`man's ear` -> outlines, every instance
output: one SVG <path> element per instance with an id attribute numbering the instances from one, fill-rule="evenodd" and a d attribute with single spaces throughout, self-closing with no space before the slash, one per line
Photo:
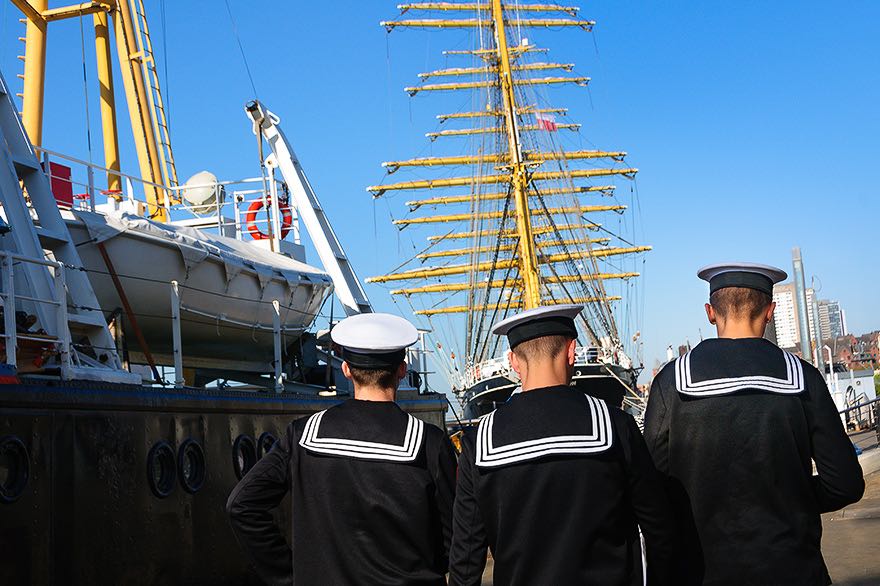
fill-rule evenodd
<path id="1" fill-rule="evenodd" d="M 707 303 L 705 305 L 705 309 L 709 323 L 715 326 L 717 318 L 714 308 L 711 304 Z"/>
<path id="2" fill-rule="evenodd" d="M 350 380 L 354 380 L 352 378 L 351 371 L 350 367 L 346 360 L 342 362 L 341 368 L 342 372 L 346 379 Z"/>
<path id="3" fill-rule="evenodd" d="M 399 366 L 397 372 L 398 381 L 403 380 L 406 376 L 408 368 L 408 364 L 404 360 Z"/>
<path id="4" fill-rule="evenodd" d="M 523 364 L 518 357 L 512 350 L 508 350 L 508 360 L 511 366 L 516 373 L 522 378 L 522 372 Z"/>
<path id="5" fill-rule="evenodd" d="M 771 302 L 767 309 L 765 313 L 765 318 L 767 323 L 771 323 L 770 322 L 773 318 L 774 312 L 776 307 L 776 303 L 775 302 Z"/>
<path id="6" fill-rule="evenodd" d="M 568 344 L 567 349 L 567 360 L 569 366 L 574 366 L 576 358 L 577 340 L 575 339 L 571 339 Z"/>

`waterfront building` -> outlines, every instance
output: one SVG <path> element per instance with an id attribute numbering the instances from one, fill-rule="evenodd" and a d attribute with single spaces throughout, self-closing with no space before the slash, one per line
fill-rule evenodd
<path id="1" fill-rule="evenodd" d="M 826 300 L 821 300 L 818 302 L 819 322 L 820 331 L 823 340 L 833 339 L 847 334 L 842 310 L 838 301 Z"/>
<path id="2" fill-rule="evenodd" d="M 776 304 L 773 323 L 775 331 L 777 345 L 783 348 L 792 348 L 797 346 L 799 342 L 799 322 L 798 317 L 795 286 L 793 282 L 776 284 L 773 289 L 773 300 Z"/>
<path id="3" fill-rule="evenodd" d="M 797 304 L 796 289 L 794 282 L 776 284 L 773 289 L 773 300 L 776 304 L 772 325 L 775 335 L 775 341 L 781 348 L 794 348 L 800 346 L 800 324 Z M 834 309 L 829 305 L 826 309 L 826 318 L 829 322 L 828 331 L 832 329 L 831 323 L 838 324 L 834 326 L 839 328 L 842 323 L 841 311 L 836 301 L 832 302 L 822 300 L 817 303 L 819 310 L 819 329 L 823 340 L 830 338 L 822 328 L 823 318 L 823 304 L 833 304 Z M 813 288 L 806 288 L 806 297 L 809 332 L 816 332 L 812 308 L 815 292 Z M 835 313 L 834 318 L 830 317 L 832 311 Z"/>

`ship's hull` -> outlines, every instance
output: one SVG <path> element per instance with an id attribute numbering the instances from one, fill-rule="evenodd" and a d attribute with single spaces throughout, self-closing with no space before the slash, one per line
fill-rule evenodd
<path id="1" fill-rule="evenodd" d="M 621 381 L 631 388 L 635 388 L 636 372 L 619 366 L 599 364 L 589 364 L 585 365 L 576 365 L 571 385 L 586 393 L 604 400 L 611 405 L 621 407 L 627 390 Z M 512 392 L 519 386 L 519 382 L 500 374 L 496 376 L 484 379 L 470 387 L 462 396 L 464 419 L 472 420 L 487 414 L 508 400 Z"/>
<path id="2" fill-rule="evenodd" d="M 197 232 L 198 239 L 187 242 L 184 238 L 196 231 L 147 221 L 141 218 L 117 219 L 95 214 L 78 213 L 80 219 L 67 222 L 100 305 L 107 315 L 124 307 L 95 238 L 111 234 L 102 243 L 112 263 L 150 351 L 159 357 L 172 355 L 171 281 L 179 283 L 184 365 L 198 367 L 221 361 L 235 361 L 235 370 L 270 371 L 266 365 L 273 359 L 273 299 L 280 302 L 280 320 L 286 343 L 290 344 L 312 323 L 332 285 L 325 272 L 277 254 L 267 253 L 235 240 Z M 129 350 L 142 352 L 129 319 L 123 313 L 121 321 Z"/>
<path id="3" fill-rule="evenodd" d="M 20 496 L 10 502 L 0 502 L 0 584 L 75 585 L 114 584 L 139 585 L 191 584 L 234 585 L 258 583 L 231 531 L 223 506 L 237 479 L 235 461 L 243 462 L 250 443 L 271 442 L 264 433 L 279 438 L 290 421 L 336 403 L 338 399 L 309 395 L 220 392 L 200 390 L 159 390 L 135 386 L 61 383 L 33 380 L 25 383 L 0 385 L 0 444 L 24 446 L 28 474 Z M 157 496 L 149 481 L 158 466 L 150 451 L 161 444 L 169 447 L 176 476 L 166 497 Z M 203 485 L 193 494 L 184 488 L 181 449 L 194 441 L 204 454 Z M 443 395 L 411 395 L 399 401 L 404 408 L 433 423 L 443 425 L 445 406 Z M 4 497 L 15 491 L 16 476 L 22 473 L 12 449 L 0 457 Z M 276 514 L 282 527 L 290 524 L 286 503 Z M 190 460 L 189 478 L 199 478 Z"/>

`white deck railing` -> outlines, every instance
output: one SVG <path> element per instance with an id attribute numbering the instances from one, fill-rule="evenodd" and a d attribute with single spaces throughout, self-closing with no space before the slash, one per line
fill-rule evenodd
<path id="1" fill-rule="evenodd" d="M 467 366 L 465 373 L 461 377 L 458 385 L 454 385 L 455 390 L 464 391 L 481 382 L 500 376 L 505 377 L 515 382 L 519 380 L 518 375 L 513 371 L 506 352 L 503 356 L 486 360 Z M 593 346 L 578 346 L 576 350 L 575 367 L 580 366 L 604 364 L 617 364 L 619 360 L 619 353 L 609 349 Z"/>
<path id="2" fill-rule="evenodd" d="M 69 182 L 74 196 L 73 209 L 97 212 L 120 211 L 146 216 L 147 203 L 146 190 L 155 188 L 163 194 L 165 208 L 169 211 L 170 223 L 196 227 L 205 231 L 246 241 L 251 241 L 250 229 L 272 235 L 273 250 L 283 251 L 281 240 L 300 245 L 300 228 L 296 209 L 289 203 L 285 183 L 275 178 L 274 167 L 267 165 L 267 176 L 219 181 L 215 184 L 166 186 L 147 181 L 137 176 L 113 170 L 52 150 L 37 148 L 49 180 Z M 188 204 L 182 196 L 184 189 L 205 188 L 216 188 L 215 202 L 198 205 Z M 119 178 L 124 187 L 119 193 L 100 188 L 96 175 Z M 48 162 L 55 162 L 71 168 L 71 178 L 52 176 Z M 258 202 L 260 210 L 252 221 L 247 221 L 248 209 Z M 290 227 L 283 229 L 285 211 L 290 213 Z M 280 200 L 281 206 L 269 204 Z M 225 196 L 221 202 L 221 189 Z"/>
<path id="3" fill-rule="evenodd" d="M 19 341 L 29 341 L 38 346 L 48 345 L 55 346 L 62 365 L 69 366 L 71 340 L 67 320 L 67 304 L 63 264 L 51 260 L 32 258 L 2 250 L 0 250 L 0 298 L 4 313 L 2 338 L 4 342 L 5 352 L 4 363 L 16 367 L 18 358 Z M 54 275 L 54 298 L 40 298 L 29 295 L 17 295 L 15 287 L 15 265 L 24 263 L 51 267 Z M 57 307 L 58 322 L 57 326 L 58 336 L 30 332 L 24 327 L 22 333 L 18 331 L 17 315 L 18 307 L 23 306 L 21 302 L 33 304 L 45 304 Z"/>

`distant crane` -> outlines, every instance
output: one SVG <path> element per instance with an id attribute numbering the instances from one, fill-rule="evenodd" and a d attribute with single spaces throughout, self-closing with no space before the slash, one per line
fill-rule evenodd
<path id="1" fill-rule="evenodd" d="M 42 132 L 48 23 L 73 18 L 79 18 L 91 14 L 93 18 L 105 165 L 107 172 L 107 191 L 110 195 L 121 194 L 121 179 L 111 57 L 110 27 L 112 28 L 140 170 L 146 194 L 149 217 L 161 221 L 168 220 L 167 204 L 178 202 L 172 189 L 178 182 L 170 139 L 169 128 L 152 47 L 143 0 L 95 0 L 91 2 L 49 9 L 47 0 L 10 0 L 24 14 L 26 25 L 24 60 L 22 104 L 22 121 L 31 143 L 37 147 L 42 146 Z"/>

